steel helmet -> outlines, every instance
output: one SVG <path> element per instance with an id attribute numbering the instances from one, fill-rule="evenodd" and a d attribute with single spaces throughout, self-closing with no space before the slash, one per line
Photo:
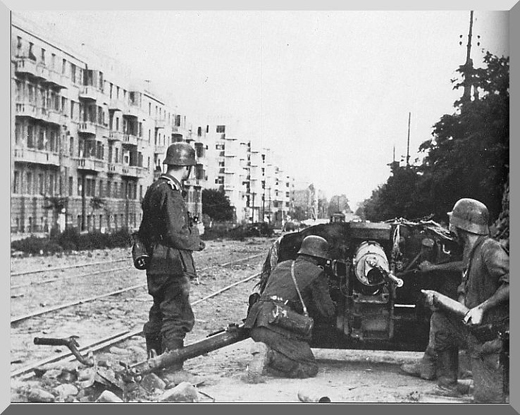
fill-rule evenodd
<path id="1" fill-rule="evenodd" d="M 489 213 L 487 207 L 482 203 L 474 199 L 464 198 L 457 201 L 454 206 L 452 211 L 448 213 L 450 220 L 450 226 L 454 226 L 471 233 L 479 235 L 487 235 L 489 232 L 488 224 L 489 220 Z"/>
<path id="2" fill-rule="evenodd" d="M 297 254 L 302 254 L 325 259 L 330 259 L 329 252 L 329 245 L 326 239 L 315 235 L 311 235 L 304 238 L 300 248 Z"/>
<path id="3" fill-rule="evenodd" d="M 192 146 L 185 142 L 176 142 L 169 146 L 166 153 L 166 157 L 162 164 L 181 166 L 191 166 L 196 165 L 195 150 Z"/>

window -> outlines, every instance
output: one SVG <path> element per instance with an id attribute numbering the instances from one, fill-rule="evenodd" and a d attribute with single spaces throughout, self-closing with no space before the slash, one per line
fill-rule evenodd
<path id="1" fill-rule="evenodd" d="M 27 128 L 27 147 L 30 148 L 34 148 L 34 142 L 33 131 L 33 127 L 32 125 L 28 125 Z"/>
<path id="2" fill-rule="evenodd" d="M 68 182 L 69 182 L 68 185 L 68 194 L 71 196 L 73 196 L 73 177 L 69 177 Z"/>
<path id="3" fill-rule="evenodd" d="M 66 61 L 67 63 L 66 59 L 63 59 L 62 62 L 62 74 L 65 75 L 66 73 Z"/>
<path id="4" fill-rule="evenodd" d="M 31 172 L 27 172 L 26 175 L 26 194 L 32 194 L 33 182 L 32 174 Z"/>
<path id="5" fill-rule="evenodd" d="M 44 178 L 43 174 L 39 174 L 38 177 L 38 185 L 39 193 L 43 195 L 44 193 L 45 195 L 45 185 Z"/>
<path id="6" fill-rule="evenodd" d="M 81 180 L 78 179 L 77 184 L 77 196 L 81 196 L 82 194 L 82 187 Z"/>
<path id="7" fill-rule="evenodd" d="M 28 56 L 30 60 L 36 61 L 36 57 L 33 52 L 33 46 L 34 46 L 32 42 L 29 42 L 29 47 Z"/>
<path id="8" fill-rule="evenodd" d="M 219 133 L 225 133 L 225 125 L 218 125 L 216 128 L 216 132 Z"/>
<path id="9" fill-rule="evenodd" d="M 42 48 L 41 51 L 41 59 L 42 63 L 45 63 L 45 49 Z"/>
<path id="10" fill-rule="evenodd" d="M 14 173 L 13 188 L 13 192 L 14 194 L 18 194 L 20 189 L 19 188 L 20 184 L 19 179 L 20 181 L 20 175 L 19 171 L 15 171 Z"/>
<path id="11" fill-rule="evenodd" d="M 106 197 L 109 198 L 111 197 L 111 181 L 107 181 L 106 192 Z"/>
<path id="12" fill-rule="evenodd" d="M 15 126 L 15 142 L 16 144 L 20 144 L 21 138 L 21 134 L 22 126 L 18 123 L 16 123 Z"/>
<path id="13" fill-rule="evenodd" d="M 23 56 L 22 55 L 22 40 L 20 36 L 17 36 L 17 52 L 16 56 L 19 57 Z"/>
<path id="14" fill-rule="evenodd" d="M 69 155 L 72 157 L 74 153 L 74 138 L 72 137 L 70 137 L 69 148 Z"/>
<path id="15" fill-rule="evenodd" d="M 76 83 L 76 67 L 75 65 L 71 63 L 71 78 L 73 83 Z"/>
<path id="16" fill-rule="evenodd" d="M 54 196 L 55 181 L 55 177 L 54 174 L 50 174 L 49 177 L 49 192 L 50 196 Z"/>

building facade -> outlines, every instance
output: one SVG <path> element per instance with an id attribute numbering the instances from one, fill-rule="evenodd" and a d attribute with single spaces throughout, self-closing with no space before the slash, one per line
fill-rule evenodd
<path id="1" fill-rule="evenodd" d="M 202 192 L 205 187 L 223 190 L 234 209 L 234 223 L 265 222 L 282 228 L 294 203 L 294 181 L 279 166 L 271 150 L 259 146 L 248 138 L 248 129 L 232 117 L 215 117 L 199 122 L 195 122 L 154 93 L 149 81 L 134 81 L 126 70 L 111 58 L 89 53 L 87 49 L 63 46 L 50 35 L 13 13 L 11 29 L 12 132 L 11 137 L 11 232 L 19 235 L 47 233 L 55 226 L 60 232 L 69 227 L 84 231 L 110 232 L 123 228 L 132 230 L 138 227 L 142 218 L 141 201 L 148 187 L 164 170 L 163 162 L 167 148 L 172 142 L 187 141 L 196 149 L 197 163 L 191 176 L 185 183 L 188 208 L 191 214 L 202 218 Z"/>
<path id="2" fill-rule="evenodd" d="M 167 146 L 173 142 L 185 140 L 194 144 L 200 161 L 195 170 L 195 178 L 187 183 L 188 207 L 194 215 L 202 215 L 201 195 L 204 177 L 203 145 L 187 126 L 186 117 L 171 109 L 144 86 L 130 82 L 109 66 L 105 67 L 94 59 L 90 60 L 47 39 L 13 15 L 12 28 L 11 63 L 13 114 L 12 132 L 11 231 L 15 233 L 32 233 L 47 232 L 55 225 L 60 231 L 68 227 L 75 227 L 82 231 L 111 231 L 123 228 L 136 229 L 141 221 L 141 200 L 147 188 L 163 168 L 162 163 Z"/>

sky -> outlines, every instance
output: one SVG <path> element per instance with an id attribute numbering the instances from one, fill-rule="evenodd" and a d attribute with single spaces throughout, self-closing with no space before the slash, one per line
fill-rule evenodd
<path id="1" fill-rule="evenodd" d="M 410 161 L 414 163 L 421 143 L 432 138 L 433 125 L 445 114 L 454 113 L 453 103 L 463 94 L 461 90 L 454 91 L 451 80 L 457 76 L 456 69 L 465 62 L 470 11 L 465 10 L 403 11 L 309 11 L 301 10 L 279 11 L 180 10 L 138 11 L 111 10 L 81 11 L 24 10 L 14 12 L 51 30 L 64 42 L 84 43 L 128 66 L 136 77 L 150 80 L 152 86 L 174 100 L 180 111 L 190 115 L 227 115 L 235 117 L 248 129 L 248 138 L 274 151 L 281 169 L 299 180 L 311 182 L 328 196 L 345 194 L 353 209 L 389 178 L 394 149 L 397 161 L 406 156 L 410 118 Z M 508 12 L 476 10 L 474 14 L 472 58 L 476 67 L 482 66 L 482 59 L 486 50 L 498 56 L 509 56 Z"/>

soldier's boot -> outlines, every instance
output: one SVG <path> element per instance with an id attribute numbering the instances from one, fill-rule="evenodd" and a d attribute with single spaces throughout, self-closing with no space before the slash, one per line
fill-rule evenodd
<path id="1" fill-rule="evenodd" d="M 146 342 L 146 346 L 148 359 L 153 358 L 161 354 L 162 353 L 161 338 L 159 334 L 159 336 L 147 335 L 145 338 Z"/>
<path id="2" fill-rule="evenodd" d="M 436 392 L 437 394 L 447 396 L 459 396 L 467 394 L 470 392 L 471 382 L 458 382 L 459 363 L 458 360 L 458 349 L 448 349 L 438 353 L 438 359 L 437 374 L 438 384 Z"/>
<path id="3" fill-rule="evenodd" d="M 183 369 L 183 361 L 181 361 L 162 369 L 159 375 L 166 384 L 167 388 L 171 388 L 183 382 L 188 382 L 194 384 L 197 382 L 197 378 L 195 376 Z M 184 347 L 184 343 L 182 339 L 168 340 L 164 346 L 164 353 L 167 353 L 169 351 L 180 349 Z"/>
<path id="4" fill-rule="evenodd" d="M 436 378 L 437 360 L 437 355 L 432 349 L 428 347 L 422 357 L 420 361 L 413 363 L 407 364 L 403 364 L 400 369 L 405 373 L 412 376 L 419 377 L 426 380 L 433 380 Z"/>
<path id="5" fill-rule="evenodd" d="M 253 357 L 248 366 L 246 375 L 244 379 L 247 383 L 254 383 L 252 384 L 260 383 L 265 381 L 263 376 L 267 367 L 269 363 L 270 357 L 270 349 L 265 343 L 261 342 L 255 342 L 251 349 L 251 353 Z"/>

